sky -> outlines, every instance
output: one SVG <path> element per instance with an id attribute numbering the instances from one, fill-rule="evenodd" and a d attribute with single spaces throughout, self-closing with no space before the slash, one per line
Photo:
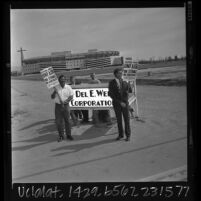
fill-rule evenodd
<path id="1" fill-rule="evenodd" d="M 28 51 L 24 51 L 24 59 L 40 56 L 49 56 L 51 52 L 70 51 L 73 53 L 79 53 L 86 52 L 90 49 L 97 49 L 101 51 L 108 50 L 112 50 L 119 51 L 121 56 L 131 56 L 135 59 L 146 59 L 164 57 L 170 56 L 174 57 L 175 55 L 182 56 L 186 56 L 186 50 L 185 7 L 169 7 L 165 8 L 134 8 L 78 9 L 11 9 L 10 15 L 11 37 L 11 70 L 20 66 L 21 62 L 20 54 L 18 51 L 21 47 Z"/>

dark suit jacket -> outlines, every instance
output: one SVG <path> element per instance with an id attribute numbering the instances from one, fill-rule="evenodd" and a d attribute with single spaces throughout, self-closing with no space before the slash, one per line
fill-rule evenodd
<path id="1" fill-rule="evenodd" d="M 109 88 L 108 86 L 109 90 L 108 95 L 112 98 L 113 102 L 113 106 L 115 103 L 115 105 L 119 105 L 121 101 L 122 102 L 129 104 L 128 103 L 129 93 L 132 93 L 132 90 L 130 84 L 129 84 L 125 81 L 124 80 L 122 84 L 122 88 L 121 91 L 115 79 L 114 79 L 109 82 Z"/>

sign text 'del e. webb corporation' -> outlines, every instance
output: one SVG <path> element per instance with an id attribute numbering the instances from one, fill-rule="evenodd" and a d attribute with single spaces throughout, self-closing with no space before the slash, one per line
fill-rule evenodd
<path id="1" fill-rule="evenodd" d="M 108 88 L 80 88 L 78 89 L 73 89 L 74 93 L 74 97 L 73 99 L 70 103 L 70 107 L 73 109 L 74 108 L 85 108 L 87 109 L 92 108 L 96 109 L 95 108 L 101 109 L 99 108 L 108 108 L 112 107 L 112 100 L 108 95 Z"/>

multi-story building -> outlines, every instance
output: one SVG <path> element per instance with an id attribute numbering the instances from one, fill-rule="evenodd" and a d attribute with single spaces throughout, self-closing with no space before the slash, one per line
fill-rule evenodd
<path id="1" fill-rule="evenodd" d="M 119 51 L 99 51 L 96 49 L 92 49 L 85 53 L 71 53 L 71 51 L 55 52 L 51 53 L 51 55 L 49 56 L 38 57 L 26 59 L 23 60 L 23 73 L 25 74 L 34 73 L 38 73 L 43 69 L 47 67 L 52 66 L 55 71 L 59 71 L 72 70 L 78 69 L 99 68 L 103 68 L 112 64 L 111 57 L 118 56 L 119 56 Z"/>

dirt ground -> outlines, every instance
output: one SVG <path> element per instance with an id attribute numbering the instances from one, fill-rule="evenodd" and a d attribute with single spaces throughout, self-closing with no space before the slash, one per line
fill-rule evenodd
<path id="1" fill-rule="evenodd" d="M 187 158 L 187 113 L 186 90 L 186 86 L 137 86 L 137 94 L 139 114 L 141 121 L 135 119 L 131 119 L 132 138 L 130 142 L 120 141 L 115 141 L 117 134 L 117 126 L 115 120 L 112 126 L 105 126 L 95 127 L 91 123 L 72 128 L 72 134 L 76 140 L 71 142 L 66 140 L 59 143 L 56 141 L 57 137 L 57 133 L 54 121 L 54 104 L 50 98 L 50 93 L 44 83 L 39 81 L 11 80 L 11 87 L 12 131 L 12 172 L 13 182 L 23 182 L 27 183 L 36 182 L 79 182 L 118 181 L 135 181 L 142 180 L 149 181 L 150 179 L 155 181 L 158 179 L 153 175 L 160 175 L 164 172 L 168 172 L 180 169 L 183 171 L 182 179 L 187 178 L 186 172 Z M 167 180 L 174 180 L 175 178 L 167 177 Z M 179 178 L 177 173 L 177 179 Z"/>

